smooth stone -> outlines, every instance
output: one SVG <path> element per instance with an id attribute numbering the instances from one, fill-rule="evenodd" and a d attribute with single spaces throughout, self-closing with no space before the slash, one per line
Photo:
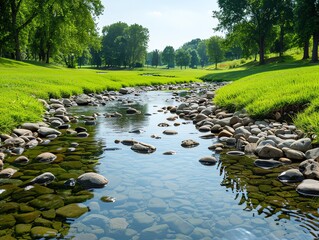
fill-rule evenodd
<path id="1" fill-rule="evenodd" d="M 227 155 L 234 156 L 243 156 L 246 154 L 244 152 L 240 151 L 230 151 L 226 153 Z"/>
<path id="2" fill-rule="evenodd" d="M 29 161 L 29 159 L 25 156 L 20 156 L 14 160 L 14 163 L 17 164 L 22 165 L 26 165 Z"/>
<path id="3" fill-rule="evenodd" d="M 52 173 L 48 172 L 46 172 L 38 176 L 31 180 L 31 183 L 34 184 L 47 185 L 51 183 L 53 180 L 54 182 L 55 177 Z"/>
<path id="4" fill-rule="evenodd" d="M 124 230 L 128 227 L 129 223 L 127 222 L 125 218 L 112 218 L 111 220 L 110 218 L 109 225 L 110 223 L 110 228 L 114 230 Z"/>
<path id="5" fill-rule="evenodd" d="M 257 159 L 256 161 L 255 159 L 254 165 L 261 168 L 266 169 L 270 169 L 278 167 L 283 165 L 283 163 L 282 162 L 271 159 L 267 160 L 261 159 Z"/>
<path id="6" fill-rule="evenodd" d="M 101 188 L 105 186 L 108 182 L 108 181 L 105 177 L 101 175 L 96 173 L 91 172 L 89 173 L 85 173 L 81 175 L 77 178 L 77 183 L 84 187 L 89 188 Z"/>
<path id="7" fill-rule="evenodd" d="M 191 224 L 184 220 L 176 214 L 174 213 L 169 213 L 161 216 L 161 217 L 165 223 L 169 225 L 170 229 L 175 230 L 173 231 L 178 232 L 187 235 L 191 233 L 194 229 L 194 225 L 193 227 Z"/>
<path id="8" fill-rule="evenodd" d="M 14 216 L 17 222 L 20 223 L 25 223 L 23 224 L 31 223 L 42 214 L 41 213 L 40 211 L 36 211 L 32 212 L 19 214 L 15 214 Z"/>
<path id="9" fill-rule="evenodd" d="M 319 160 L 319 148 L 315 148 L 310 150 L 309 150 L 305 153 L 306 157 L 306 159 L 314 159 L 315 161 Z"/>
<path id="10" fill-rule="evenodd" d="M 15 233 L 19 236 L 30 233 L 32 226 L 32 224 L 17 224 L 15 227 Z"/>
<path id="11" fill-rule="evenodd" d="M 25 129 L 21 128 L 23 129 L 14 129 L 13 132 L 14 133 L 19 136 L 32 136 L 32 131 L 28 130 L 29 129 Z"/>
<path id="12" fill-rule="evenodd" d="M 50 163 L 54 161 L 57 157 L 57 156 L 51 153 L 47 152 L 40 154 L 34 159 L 37 161 L 45 163 Z"/>
<path id="13" fill-rule="evenodd" d="M 120 142 L 124 145 L 129 146 L 134 146 L 132 145 L 139 143 L 137 141 L 133 140 L 123 140 Z"/>
<path id="14" fill-rule="evenodd" d="M 58 233 L 58 231 L 54 229 L 45 227 L 38 226 L 31 228 L 31 234 L 32 238 L 52 238 L 57 237 Z"/>
<path id="15" fill-rule="evenodd" d="M 197 129 L 201 132 L 209 132 L 211 130 L 211 126 L 207 125 L 205 125 L 200 127 Z"/>
<path id="16" fill-rule="evenodd" d="M 84 127 L 79 126 L 75 128 L 75 130 L 77 133 L 86 132 L 87 132 L 87 129 Z"/>
<path id="17" fill-rule="evenodd" d="M 155 224 L 150 227 L 142 230 L 142 231 L 140 234 L 140 238 L 143 239 L 165 239 L 166 234 L 169 228 L 170 227 L 166 224 L 162 224 L 158 225 L 159 224 Z"/>
<path id="18" fill-rule="evenodd" d="M 281 149 L 285 147 L 290 148 L 291 148 L 291 145 L 296 141 L 294 140 L 286 140 L 282 142 L 277 145 L 277 147 Z"/>
<path id="19" fill-rule="evenodd" d="M 304 177 L 302 173 L 297 169 L 289 169 L 289 170 L 282 172 L 278 177 L 278 178 L 281 182 L 288 183 L 293 183 L 300 182 L 304 180 Z"/>
<path id="20" fill-rule="evenodd" d="M 11 178 L 17 171 L 16 169 L 10 168 L 5 168 L 7 169 L 2 169 L 4 170 L 0 171 L 0 178 Z"/>
<path id="21" fill-rule="evenodd" d="M 40 127 L 41 126 L 37 123 L 24 123 L 20 126 L 22 127 L 20 128 L 27 129 L 33 132 L 37 132 Z"/>
<path id="22" fill-rule="evenodd" d="M 139 224 L 143 225 L 143 226 L 147 225 L 145 226 L 151 226 L 154 222 L 154 218 L 143 212 L 136 212 L 138 213 L 134 213 L 133 216 L 134 220 Z"/>
<path id="23" fill-rule="evenodd" d="M 136 151 L 134 152 L 149 154 L 147 153 L 152 153 L 156 151 L 156 148 L 152 145 L 140 142 L 139 142 L 135 144 L 131 147 L 131 150 Z"/>
<path id="24" fill-rule="evenodd" d="M 258 155 L 259 157 L 267 159 L 272 158 L 278 158 L 278 159 L 284 156 L 283 152 L 282 150 L 277 148 L 270 145 L 265 145 L 265 146 L 261 148 L 261 149 L 258 153 Z"/>
<path id="25" fill-rule="evenodd" d="M 166 130 L 162 133 L 165 135 L 176 135 L 179 133 L 177 131 L 173 130 Z"/>
<path id="26" fill-rule="evenodd" d="M 216 138 L 216 135 L 212 133 L 210 134 L 208 134 L 200 136 L 201 139 L 212 139 Z"/>
<path id="27" fill-rule="evenodd" d="M 305 159 L 305 154 L 303 152 L 284 147 L 283 149 L 282 147 L 282 150 L 286 156 L 287 158 L 295 160 L 301 160 Z"/>
<path id="28" fill-rule="evenodd" d="M 77 137 L 83 138 L 87 138 L 89 135 L 89 133 L 85 132 L 79 132 L 77 135 Z"/>
<path id="29" fill-rule="evenodd" d="M 128 108 L 126 111 L 127 114 L 139 114 L 142 113 L 138 110 L 134 108 Z"/>
<path id="30" fill-rule="evenodd" d="M 26 143 L 25 147 L 28 149 L 31 149 L 37 146 L 38 146 L 39 142 L 35 139 L 32 140 Z"/>
<path id="31" fill-rule="evenodd" d="M 159 122 L 158 127 L 168 127 L 171 126 L 167 123 L 160 123 Z"/>
<path id="32" fill-rule="evenodd" d="M 187 140 L 182 141 L 181 146 L 185 148 L 191 148 L 195 147 L 199 145 L 199 143 L 193 140 L 189 139 Z"/>
<path id="33" fill-rule="evenodd" d="M 163 155 L 174 155 L 177 153 L 174 151 L 166 151 L 168 152 L 164 152 Z"/>
<path id="34" fill-rule="evenodd" d="M 227 137 L 231 137 L 234 135 L 232 133 L 226 130 L 222 130 L 218 135 L 218 138 L 226 137 L 229 138 Z"/>
<path id="35" fill-rule="evenodd" d="M 30 205 L 38 209 L 48 209 L 46 210 L 58 208 L 63 206 L 64 204 L 63 198 L 59 196 L 54 194 L 44 194 L 46 195 L 42 195 L 37 198 L 36 198 L 30 202 Z"/>
<path id="36" fill-rule="evenodd" d="M 304 152 L 308 151 L 311 147 L 312 142 L 310 138 L 304 138 L 300 139 L 296 141 L 292 144 L 291 144 L 290 148 L 298 151 Z"/>
<path id="37" fill-rule="evenodd" d="M 311 179 L 306 179 L 302 181 L 301 184 L 299 184 L 296 190 L 299 194 L 307 196 L 315 197 L 319 196 L 319 181 Z"/>
<path id="38" fill-rule="evenodd" d="M 61 132 L 60 132 L 55 129 L 46 127 L 40 127 L 38 130 L 38 134 L 39 132 L 40 136 L 45 137 L 52 134 L 59 135 L 61 135 Z"/>
<path id="39" fill-rule="evenodd" d="M 299 166 L 299 171 L 306 177 L 304 178 L 311 179 L 319 179 L 319 163 L 311 159 L 310 159 L 303 161 Z"/>
<path id="40" fill-rule="evenodd" d="M 202 164 L 205 165 L 215 165 L 217 163 L 217 159 L 215 157 L 211 156 L 207 156 L 202 158 L 198 161 Z"/>

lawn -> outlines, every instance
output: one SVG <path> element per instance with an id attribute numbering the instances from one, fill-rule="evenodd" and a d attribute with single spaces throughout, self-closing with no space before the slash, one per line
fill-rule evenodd
<path id="1" fill-rule="evenodd" d="M 173 70 L 149 68 L 135 70 L 113 71 L 105 71 L 89 69 L 68 69 L 53 65 L 47 65 L 13 61 L 8 59 L 0 58 L 0 104 L 0 132 L 8 132 L 23 122 L 35 121 L 39 121 L 44 112 L 43 106 L 36 100 L 39 98 L 47 99 L 54 98 L 68 97 L 76 94 L 94 92 L 100 92 L 104 90 L 117 90 L 123 87 L 128 86 L 151 85 L 200 81 L 199 77 L 207 74 L 207 70 L 197 70 L 189 69 L 185 70 L 173 69 Z"/>

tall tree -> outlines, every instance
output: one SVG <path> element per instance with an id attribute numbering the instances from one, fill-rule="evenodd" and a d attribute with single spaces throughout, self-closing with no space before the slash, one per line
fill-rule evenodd
<path id="1" fill-rule="evenodd" d="M 182 48 L 181 48 L 176 51 L 176 57 L 175 55 L 176 60 L 176 64 L 182 69 L 182 67 L 185 67 L 185 70 L 187 66 L 189 66 L 191 58 L 191 56 L 189 52 L 190 51 L 187 51 Z"/>
<path id="2" fill-rule="evenodd" d="M 207 51 L 206 40 L 202 40 L 198 45 L 197 50 L 200 60 L 200 63 L 202 68 L 206 65 L 208 64 L 208 60 L 209 60 L 207 53 Z"/>
<path id="3" fill-rule="evenodd" d="M 171 46 L 166 46 L 162 53 L 162 59 L 163 63 L 167 65 L 167 68 L 174 68 L 175 66 L 175 51 L 173 47 Z"/>
<path id="4" fill-rule="evenodd" d="M 215 62 L 215 69 L 217 69 L 217 64 L 222 61 L 224 56 L 224 52 L 222 48 L 222 44 L 223 40 L 222 38 L 217 36 L 212 36 L 207 42 L 207 49 L 210 59 L 214 64 Z"/>
<path id="5" fill-rule="evenodd" d="M 197 68 L 197 67 L 199 64 L 199 56 L 197 50 L 193 49 L 191 50 L 189 50 L 189 52 L 191 56 L 190 63 L 190 67 L 193 68 Z"/>
<path id="6" fill-rule="evenodd" d="M 160 53 L 158 49 L 157 49 L 153 51 L 152 58 L 152 66 L 156 66 L 157 67 L 160 63 Z"/>
<path id="7" fill-rule="evenodd" d="M 218 30 L 225 30 L 232 33 L 233 28 L 238 24 L 242 24 L 244 23 L 250 26 L 251 32 L 256 36 L 257 42 L 259 48 L 260 64 L 265 64 L 265 56 L 266 42 L 270 32 L 273 26 L 276 22 L 278 18 L 278 4 L 282 1 L 272 0 L 238 0 L 234 1 L 228 0 L 218 0 L 220 11 L 214 11 L 212 16 L 219 20 Z"/>

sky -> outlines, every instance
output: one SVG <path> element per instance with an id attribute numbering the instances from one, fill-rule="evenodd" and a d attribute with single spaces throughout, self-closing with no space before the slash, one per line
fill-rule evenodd
<path id="1" fill-rule="evenodd" d="M 101 0 L 105 8 L 103 15 L 99 17 L 98 26 L 100 30 L 105 26 L 121 21 L 130 25 L 136 23 L 145 27 L 149 30 L 150 38 L 148 46 L 148 51 L 152 51 L 158 48 L 161 52 L 166 46 L 173 46 L 176 50 L 185 43 L 197 38 L 206 39 L 214 35 L 221 35 L 214 32 L 213 28 L 217 26 L 217 20 L 212 18 L 212 10 L 218 10 L 217 0 L 154 0 Z"/>

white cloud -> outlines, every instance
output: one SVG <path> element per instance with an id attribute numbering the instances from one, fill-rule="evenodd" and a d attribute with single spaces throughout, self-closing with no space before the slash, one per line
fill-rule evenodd
<path id="1" fill-rule="evenodd" d="M 162 17 L 163 15 L 163 13 L 159 11 L 151 11 L 153 12 L 148 12 L 147 15 L 153 17 Z"/>

